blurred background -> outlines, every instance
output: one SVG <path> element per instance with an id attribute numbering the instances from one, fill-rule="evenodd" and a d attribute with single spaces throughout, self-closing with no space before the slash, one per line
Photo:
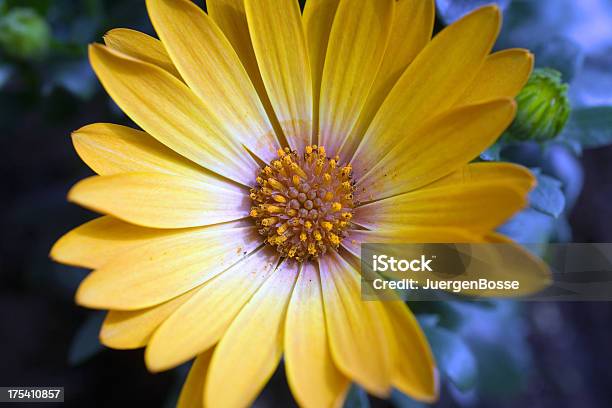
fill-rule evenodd
<path id="1" fill-rule="evenodd" d="M 142 350 L 116 352 L 102 348 L 96 337 L 104 314 L 79 308 L 73 303 L 73 293 L 88 271 L 52 263 L 47 255 L 55 239 L 96 215 L 66 202 L 67 191 L 74 182 L 92 174 L 72 150 L 70 132 L 92 122 L 110 122 L 133 125 L 104 93 L 86 59 L 86 44 L 101 41 L 102 34 L 114 27 L 129 27 L 153 34 L 142 0 L 0 0 L 0 141 L 2 186 L 0 205 L 0 386 L 65 386 L 67 406 L 121 406 L 134 403 L 155 407 L 173 407 L 188 367 L 153 375 L 145 370 Z M 535 52 L 537 67 L 555 69 L 541 71 L 543 80 L 534 79 L 519 101 L 522 117 L 481 159 L 512 161 L 526 165 L 538 174 L 539 186 L 531 195 L 531 207 L 516 216 L 501 231 L 522 242 L 612 242 L 612 9 L 612 0 L 499 0 L 504 12 L 504 26 L 496 48 L 523 47 Z M 440 407 L 559 407 L 612 407 L 612 303 L 536 303 L 452 301 L 411 303 L 426 331 L 440 366 L 442 385 Z M 259 407 L 294 406 L 281 368 L 256 402 Z M 487 0 L 437 0 L 437 31 Z M 368 398 L 359 387 L 353 387 L 347 400 L 346 407 L 417 407 L 421 405 L 396 392 L 388 402 Z M 532 117 L 539 104 L 572 109 L 566 122 L 563 109 L 549 109 L 544 117 Z"/>

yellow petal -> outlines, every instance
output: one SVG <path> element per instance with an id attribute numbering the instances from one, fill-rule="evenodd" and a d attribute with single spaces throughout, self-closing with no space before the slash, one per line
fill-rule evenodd
<path id="1" fill-rule="evenodd" d="M 269 248 L 262 248 L 240 263 L 227 270 L 198 289 L 196 294 L 161 325 L 152 338 L 147 348 L 145 357 L 148 369 L 155 372 L 168 369 L 180 364 L 213 345 L 220 339 L 240 310 L 272 272 L 278 263 L 279 255 L 273 250 Z"/>
<path id="2" fill-rule="evenodd" d="M 244 4 L 244 0 L 206 0 L 207 12 L 221 29 L 234 48 L 250 78 L 278 135 L 282 133 L 262 79 L 253 48 L 248 26 Z"/>
<path id="3" fill-rule="evenodd" d="M 206 3 L 208 13 L 222 31 L 233 47 L 242 62 L 258 92 L 262 95 L 267 96 L 259 71 L 249 32 L 244 4 L 244 0 L 207 0 Z"/>
<path id="4" fill-rule="evenodd" d="M 361 301 L 360 279 L 358 271 L 334 251 L 319 259 L 319 265 L 327 330 L 330 343 L 331 354 L 337 367 L 348 377 L 359 383 L 369 392 L 380 397 L 386 396 L 390 390 L 390 373 L 391 367 L 389 351 L 385 342 L 383 321 L 378 320 L 374 308 L 374 303 Z"/>
<path id="5" fill-rule="evenodd" d="M 129 172 L 149 172 L 181 175 L 193 178 L 216 179 L 221 181 L 221 178 L 179 155 L 144 132 L 127 127 L 108 123 L 96 123 L 84 127 L 72 133 L 72 138 L 74 146 L 82 160 L 99 175 L 110 175 Z"/>
<path id="6" fill-rule="evenodd" d="M 302 152 L 305 146 L 310 144 L 312 136 L 312 81 L 307 48 L 301 18 L 300 8 L 297 0 L 290 0 L 279 2 L 275 0 L 245 0 L 245 9 L 253 46 L 263 80 L 272 105 L 290 147 Z"/>
<path id="7" fill-rule="evenodd" d="M 514 98 L 520 91 L 528 80 L 533 68 L 534 57 L 531 53 L 523 49 L 508 49 L 490 54 L 468 88 L 457 102 L 457 104 L 471 104 L 483 101 L 507 97 L 508 98 Z"/>
<path id="8" fill-rule="evenodd" d="M 372 230 L 384 230 L 393 229 L 399 226 L 410 226 L 415 225 L 437 227 L 463 228 L 473 231 L 489 231 L 500 225 L 527 204 L 526 192 L 519 190 L 513 183 L 495 182 L 481 182 L 457 186 L 449 186 L 437 188 L 426 188 L 388 198 L 358 207 L 355 212 L 354 223 Z"/>
<path id="9" fill-rule="evenodd" d="M 373 301 L 365 302 L 366 305 L 379 307 L 377 320 L 383 323 L 385 337 L 384 342 L 388 345 L 392 354 L 391 361 L 391 379 L 394 387 L 420 401 L 433 402 L 437 396 L 437 376 L 434 359 L 425 336 L 413 315 L 405 304 L 400 300 L 399 296 L 381 301 Z M 356 269 L 360 267 L 359 258 L 348 254 L 344 254 L 346 260 Z M 390 292 L 387 296 L 394 296 Z"/>
<path id="10" fill-rule="evenodd" d="M 351 157 L 373 118 L 390 91 L 408 66 L 427 44 L 431 38 L 434 22 L 435 9 L 434 0 L 400 0 L 396 2 L 389 38 L 382 63 L 364 107 L 359 116 L 358 122 L 349 134 L 347 134 L 339 153 L 342 158 L 346 160 Z"/>
<path id="11" fill-rule="evenodd" d="M 374 92 L 385 95 L 393 86 L 408 66 L 427 44 L 431 38 L 435 17 L 435 7 L 434 0 L 397 0 L 390 35 L 381 67 L 378 73 L 374 88 Z M 373 95 L 370 97 L 379 97 L 382 95 Z"/>
<path id="12" fill-rule="evenodd" d="M 204 403 L 203 399 L 204 391 L 204 384 L 208 371 L 211 358 L 214 350 L 210 349 L 198 356 L 194 361 L 191 367 L 188 375 L 182 388 L 177 404 L 177 408 L 204 408 Z"/>
<path id="13" fill-rule="evenodd" d="M 107 46 L 139 60 L 153 64 L 167 71 L 179 79 L 181 79 L 181 77 L 165 49 L 163 44 L 158 40 L 144 33 L 129 29 L 119 28 L 111 30 L 104 35 L 104 41 Z"/>
<path id="14" fill-rule="evenodd" d="M 213 113 L 186 85 L 164 70 L 154 65 L 137 60 L 102 45 L 94 44 L 89 47 L 90 62 L 102 84 L 113 99 L 141 128 L 161 142 L 183 156 L 215 172 L 250 187 L 259 166 L 245 150 L 238 139 L 228 132 L 224 125 Z"/>
<path id="15" fill-rule="evenodd" d="M 400 301 L 383 301 L 382 303 L 390 320 L 390 326 L 393 332 L 393 339 L 396 343 L 397 356 L 393 360 L 392 379 L 394 387 L 416 400 L 431 403 L 437 398 L 436 370 L 433 356 L 428 343 L 418 323 L 406 305 Z"/>
<path id="16" fill-rule="evenodd" d="M 205 405 L 211 407 L 221 407 L 228 408 L 249 406 L 273 373 L 281 358 L 283 342 L 283 326 L 286 310 L 297 275 L 297 264 L 293 262 L 285 262 L 269 277 L 239 313 L 216 347 L 212 359 L 205 387 Z"/>
<path id="17" fill-rule="evenodd" d="M 551 284 L 551 273 L 548 267 L 543 261 L 523 247 L 496 233 L 489 233 L 484 236 L 483 242 L 490 242 L 494 244 L 466 244 L 459 247 L 460 251 L 478 260 L 478 263 L 470 263 L 461 274 L 455 276 L 457 280 L 473 282 L 483 278 L 495 281 L 518 281 L 518 289 L 506 290 L 494 288 L 479 288 L 473 289 L 469 288 L 462 290 L 462 294 L 475 297 L 496 298 L 511 298 L 532 295 L 541 291 Z M 440 276 L 430 275 L 430 279 L 439 280 Z"/>
<path id="18" fill-rule="evenodd" d="M 360 143 L 353 160 L 353 166 L 357 175 L 371 168 L 398 142 L 407 138 L 412 139 L 413 133 L 424 121 L 450 108 L 461 95 L 475 76 L 490 50 L 499 31 L 501 17 L 498 8 L 494 6 L 485 6 L 468 15 L 440 32 L 418 55 L 402 75 L 383 103 Z"/>
<path id="19" fill-rule="evenodd" d="M 304 7 L 303 18 L 303 22 L 308 49 L 312 74 L 313 88 L 313 100 L 314 104 L 313 111 L 313 127 L 317 129 L 318 125 L 319 101 L 320 97 L 321 83 L 328 44 L 332 25 L 340 0 L 308 0 Z"/>
<path id="20" fill-rule="evenodd" d="M 153 25 L 185 81 L 225 126 L 230 134 L 246 146 L 265 162 L 269 162 L 277 157 L 277 152 L 280 146 L 266 113 L 254 87 L 238 56 L 221 30 L 206 13 L 189 0 L 147 0 L 147 6 Z"/>
<path id="21" fill-rule="evenodd" d="M 224 182 L 212 182 L 178 176 L 152 173 L 126 173 L 107 176 L 95 176 L 82 180 L 71 189 L 68 196 L 68 200 L 101 213 L 110 214 L 128 222 L 143 226 L 157 228 L 177 228 L 210 225 L 239 219 L 248 216 L 249 206 L 248 194 L 240 188 Z"/>
<path id="22" fill-rule="evenodd" d="M 457 186 L 480 182 L 510 182 L 517 188 L 526 193 L 535 187 L 537 182 L 533 174 L 526 168 L 518 164 L 501 162 L 478 162 L 474 163 L 470 163 L 456 171 L 427 185 L 427 188 L 441 187 L 446 186 Z"/>
<path id="23" fill-rule="evenodd" d="M 490 276 L 486 277 L 493 280 L 518 280 L 520 283 L 520 288 L 515 291 L 504 291 L 500 294 L 498 290 L 494 295 L 499 297 L 503 296 L 512 297 L 534 294 L 548 287 L 552 282 L 552 277 L 550 269 L 544 261 L 530 252 L 524 247 L 506 236 L 495 232 L 489 232 L 483 236 L 485 241 L 496 244 L 504 244 L 502 261 L 497 268 L 492 268 L 489 270 Z M 481 291 L 477 291 L 471 295 L 482 296 L 488 296 Z"/>
<path id="24" fill-rule="evenodd" d="M 100 267 L 120 254 L 132 248 L 157 238 L 162 238 L 182 232 L 179 230 L 164 230 L 140 227 L 109 216 L 104 216 L 86 223 L 72 230 L 63 236 L 54 244 L 50 255 L 55 261 L 66 264 L 93 269 Z"/>
<path id="25" fill-rule="evenodd" d="M 414 226 L 404 226 L 398 225 L 391 229 L 370 231 L 366 230 L 350 230 L 348 237 L 342 242 L 342 246 L 355 256 L 360 257 L 362 243 L 447 243 L 470 242 L 477 242 L 481 239 L 480 235 L 470 233 L 466 230 L 458 228 Z"/>
<path id="26" fill-rule="evenodd" d="M 341 2 L 336 13 L 330 35 L 322 78 L 319 117 L 319 143 L 331 152 L 337 152 L 343 139 L 342 135 L 349 133 L 355 124 L 364 105 L 382 61 L 390 30 L 395 4 L 395 0 L 362 0 L 358 6 L 350 2 Z"/>
<path id="27" fill-rule="evenodd" d="M 192 296 L 197 289 L 192 290 L 166 302 L 153 307 L 134 311 L 119 311 L 113 310 L 109 311 L 103 323 L 100 333 L 100 342 L 106 346 L 117 349 L 133 349 L 143 347 L 148 343 L 151 336 L 156 329 L 171 315 Z"/>
<path id="28" fill-rule="evenodd" d="M 491 145 L 507 127 L 513 119 L 515 111 L 515 102 L 509 99 L 504 99 L 457 108 L 435 118 L 410 135 L 396 141 L 396 145 L 368 171 L 358 182 L 356 190 L 364 192 L 365 196 L 360 197 L 362 201 L 369 201 L 413 190 L 444 176 L 463 166 Z"/>
<path id="29" fill-rule="evenodd" d="M 310 263 L 304 263 L 294 289 L 288 309 L 285 325 L 285 369 L 289 385 L 299 405 L 303 407 L 334 407 L 341 406 L 350 383 L 348 379 L 340 373 L 334 364 L 330 353 L 324 315 L 320 280 L 318 272 L 314 264 Z"/>
<path id="30" fill-rule="evenodd" d="M 354 256 L 360 257 L 360 243 L 463 243 L 459 248 L 460 251 L 473 257 L 480 261 L 465 270 L 463 274 L 456 276 L 460 280 L 473 281 L 483 278 L 491 280 L 507 281 L 518 280 L 520 287 L 512 291 L 492 289 L 464 289 L 463 294 L 478 297 L 510 298 L 534 294 L 547 287 L 551 282 L 551 274 L 549 268 L 542 260 L 508 238 L 500 234 L 488 231 L 482 232 L 443 227 L 421 227 L 422 235 L 415 235 L 406 239 L 397 231 L 351 231 L 349 239 L 345 240 L 342 245 Z M 439 276 L 429 274 L 428 279 L 439 280 Z M 487 242 L 497 244 L 504 244 L 503 246 L 487 245 Z M 416 227 L 410 227 L 403 230 L 411 230 Z"/>
<path id="31" fill-rule="evenodd" d="M 187 229 L 175 235 L 161 239 L 157 239 L 134 248 L 122 254 L 87 276 L 78 289 L 76 299 L 79 304 L 91 308 L 125 310 L 136 310 L 153 306 L 173 298 L 209 280 L 241 260 L 261 244 L 261 240 L 254 227 L 232 228 L 232 223 L 219 226 Z"/>

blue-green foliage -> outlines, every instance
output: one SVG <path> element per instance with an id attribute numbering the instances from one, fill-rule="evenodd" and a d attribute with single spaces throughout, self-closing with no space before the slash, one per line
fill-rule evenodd
<path id="1" fill-rule="evenodd" d="M 68 360 L 71 365 L 78 365 L 84 363 L 104 348 L 100 343 L 98 337 L 101 326 L 106 312 L 98 311 L 95 312 L 91 312 L 79 328 L 73 338 L 69 348 Z"/>
<path id="2" fill-rule="evenodd" d="M 474 356 L 470 348 L 462 337 L 450 330 L 440 326 L 434 325 L 427 326 L 422 325 L 437 362 L 438 368 L 444 377 L 448 379 L 456 387 L 461 391 L 467 391 L 474 387 L 477 377 L 477 364 Z"/>
<path id="3" fill-rule="evenodd" d="M 583 148 L 598 148 L 612 143 L 612 106 L 600 106 L 598 107 L 589 107 L 577 108 L 572 111 L 570 118 L 562 137 L 576 142 Z"/>
<path id="4" fill-rule="evenodd" d="M 511 0 L 437 0 L 436 3 L 438 16 L 445 24 L 449 24 L 455 21 L 474 9 L 488 4 L 495 3 L 502 9 L 504 9 L 510 4 Z"/>
<path id="5" fill-rule="evenodd" d="M 536 173 L 537 181 L 538 183 L 535 189 L 530 192 L 529 199 L 531 207 L 544 213 L 552 216 L 556 218 L 560 216 L 565 207 L 565 198 L 562 189 L 562 183 L 558 180 L 552 177 L 542 174 L 539 170 L 533 169 L 532 172 Z"/>

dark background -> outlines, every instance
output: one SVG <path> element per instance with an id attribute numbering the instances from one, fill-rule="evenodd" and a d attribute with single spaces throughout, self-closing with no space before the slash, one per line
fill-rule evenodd
<path id="1" fill-rule="evenodd" d="M 65 386 L 67 406 L 121 406 L 134 403 L 150 406 L 171 406 L 179 390 L 186 369 L 152 375 L 145 370 L 142 351 L 102 351 L 92 340 L 101 316 L 77 307 L 71 297 L 86 271 L 53 263 L 47 256 L 51 246 L 63 233 L 93 218 L 94 214 L 67 203 L 65 197 L 72 184 L 91 174 L 72 148 L 70 132 L 94 121 L 130 124 L 101 90 L 84 60 L 84 43 L 100 40 L 101 33 L 113 27 L 126 26 L 152 32 L 146 21 L 144 5 L 139 1 L 81 2 L 57 2 L 55 8 L 44 1 L 46 15 L 60 44 L 55 44 L 45 57 L 26 60 L 3 55 L 3 61 L 10 60 L 15 73 L 0 91 L 0 173 L 2 177 L 0 199 L 0 386 Z M 448 385 L 443 385 L 440 406 L 472 405 L 486 407 L 612 407 L 612 303 L 594 303 L 531 303 L 520 305 L 521 328 L 518 334 L 527 344 L 530 357 L 517 387 L 506 387 L 508 379 L 494 377 L 505 361 L 492 359 L 479 364 L 479 370 L 490 375 L 501 391 L 493 394 L 480 393 L 477 399 L 457 395 Z M 612 242 L 612 146 L 585 151 L 579 160 L 584 169 L 585 181 L 581 194 L 569 217 L 575 242 Z M 293 403 L 282 373 L 277 373 L 256 404 L 260 406 L 285 406 Z M 504 321 L 488 320 L 486 325 L 505 325 Z M 65 84 L 67 78 L 77 84 L 76 88 Z M 373 401 L 374 405 L 385 406 L 387 402 Z"/>

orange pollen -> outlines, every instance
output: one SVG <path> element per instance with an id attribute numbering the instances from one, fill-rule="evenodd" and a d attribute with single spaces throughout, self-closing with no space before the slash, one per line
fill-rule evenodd
<path id="1" fill-rule="evenodd" d="M 330 249 L 337 249 L 341 242 L 346 236 L 355 205 L 353 197 L 354 185 L 352 178 L 352 169 L 350 165 L 340 165 L 338 157 L 328 157 L 323 146 L 306 146 L 303 156 L 287 148 L 278 150 L 278 158 L 269 165 L 262 168 L 257 175 L 255 187 L 250 190 L 252 205 L 250 214 L 268 244 L 276 248 L 281 255 L 302 262 L 310 258 L 316 258 L 324 254 Z"/>

